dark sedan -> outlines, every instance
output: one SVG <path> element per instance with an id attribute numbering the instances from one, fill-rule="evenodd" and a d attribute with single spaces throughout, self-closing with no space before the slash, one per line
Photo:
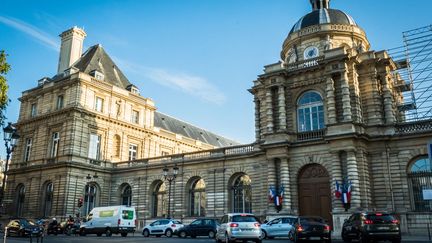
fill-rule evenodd
<path id="1" fill-rule="evenodd" d="M 331 228 L 329 224 L 323 218 L 315 216 L 300 216 L 295 222 L 294 226 L 289 234 L 289 239 L 294 242 L 299 242 L 304 240 L 313 241 L 322 241 L 330 243 L 331 241 Z"/>
<path id="2" fill-rule="evenodd" d="M 194 221 L 190 224 L 186 226 L 185 226 L 178 230 L 177 235 L 182 238 L 184 238 L 190 235 L 193 239 L 194 238 L 198 236 L 207 236 L 210 238 L 214 238 L 217 230 L 217 226 L 218 224 L 217 220 L 213 219 L 210 219 L 204 218 L 202 219 L 198 219 Z"/>
<path id="3" fill-rule="evenodd" d="M 342 238 L 345 242 L 349 242 L 352 240 L 357 240 L 361 243 L 365 242 L 369 242 L 371 240 L 390 240 L 394 243 L 401 243 L 401 235 L 400 222 L 396 216 L 388 213 L 378 212 L 358 212 L 351 215 L 351 217 L 344 222 L 342 230 Z"/>
<path id="4" fill-rule="evenodd" d="M 38 225 L 32 221 L 25 219 L 12 219 L 7 225 L 6 235 L 9 236 L 23 236 L 21 237 L 30 236 L 40 237 L 43 233 L 43 228 Z"/>

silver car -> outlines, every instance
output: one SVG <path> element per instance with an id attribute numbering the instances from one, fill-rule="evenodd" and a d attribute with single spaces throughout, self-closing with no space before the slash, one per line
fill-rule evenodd
<path id="1" fill-rule="evenodd" d="M 272 220 L 267 223 L 261 225 L 262 235 L 262 239 L 266 238 L 271 239 L 275 237 L 287 237 L 293 226 L 297 217 L 293 216 L 288 216 L 286 217 L 282 217 L 276 218 Z"/>
<path id="2" fill-rule="evenodd" d="M 253 241 L 258 243 L 262 243 L 261 234 L 261 228 L 259 220 L 252 214 L 242 213 L 231 213 L 223 216 L 217 229 L 217 232 L 215 238 L 216 242 L 234 242 L 238 240 L 242 240 L 244 242 L 249 241 Z"/>

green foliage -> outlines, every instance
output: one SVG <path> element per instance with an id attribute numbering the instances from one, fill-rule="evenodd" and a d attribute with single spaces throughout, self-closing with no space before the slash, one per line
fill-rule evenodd
<path id="1" fill-rule="evenodd" d="M 10 66 L 6 61 L 7 54 L 2 50 L 0 50 L 0 124 L 2 125 L 5 119 L 5 111 L 8 104 L 10 100 L 9 100 L 7 92 L 9 87 L 7 83 L 6 75 L 10 69 Z"/>

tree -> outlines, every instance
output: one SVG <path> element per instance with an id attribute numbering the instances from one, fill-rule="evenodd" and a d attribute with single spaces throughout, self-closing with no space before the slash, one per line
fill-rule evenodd
<path id="1" fill-rule="evenodd" d="M 3 123 L 5 119 L 5 111 L 8 104 L 10 100 L 9 101 L 8 94 L 8 89 L 9 87 L 7 83 L 6 75 L 9 71 L 10 70 L 10 66 L 6 61 L 7 54 L 3 51 L 5 50 L 0 50 L 0 124 L 4 124 Z"/>

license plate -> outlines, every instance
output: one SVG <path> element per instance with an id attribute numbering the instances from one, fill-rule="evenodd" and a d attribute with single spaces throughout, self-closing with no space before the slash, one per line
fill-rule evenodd
<path id="1" fill-rule="evenodd" d="M 387 230 L 390 228 L 388 227 L 377 227 L 378 230 Z"/>
<path id="2" fill-rule="evenodd" d="M 254 229 L 241 229 L 241 231 L 252 231 Z"/>
<path id="3" fill-rule="evenodd" d="M 319 237 L 310 237 L 310 240 L 321 240 L 321 238 Z"/>

